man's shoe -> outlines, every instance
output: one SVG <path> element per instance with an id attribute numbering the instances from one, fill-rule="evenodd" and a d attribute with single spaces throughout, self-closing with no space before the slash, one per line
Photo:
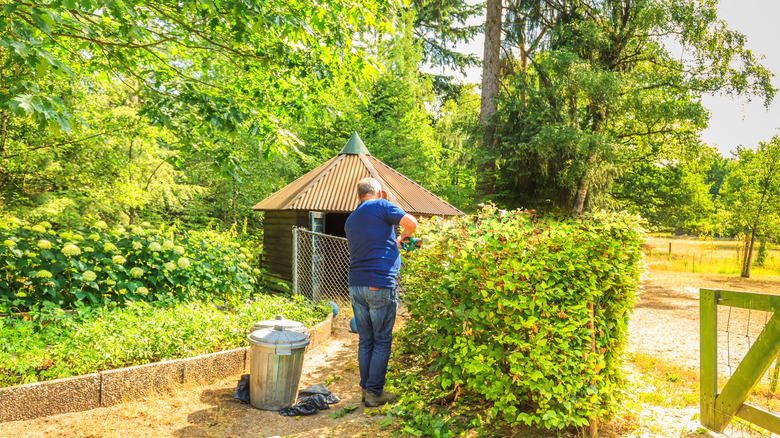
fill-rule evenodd
<path id="1" fill-rule="evenodd" d="M 369 390 L 366 390 L 366 394 L 364 404 L 368 407 L 374 407 L 388 403 L 394 402 L 396 399 L 395 393 L 388 391 L 383 391 L 381 395 Z"/>

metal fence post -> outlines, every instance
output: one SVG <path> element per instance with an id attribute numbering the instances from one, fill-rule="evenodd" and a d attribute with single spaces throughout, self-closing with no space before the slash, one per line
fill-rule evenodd
<path id="1" fill-rule="evenodd" d="M 298 249 L 298 231 L 297 227 L 293 227 L 292 232 L 293 237 L 292 254 L 292 274 L 293 292 L 296 296 L 298 293 L 298 259 L 297 255 Z"/>

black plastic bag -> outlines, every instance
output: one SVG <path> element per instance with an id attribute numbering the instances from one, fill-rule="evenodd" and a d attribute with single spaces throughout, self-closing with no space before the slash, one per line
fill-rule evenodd
<path id="1" fill-rule="evenodd" d="M 341 400 L 338 397 L 328 391 L 325 385 L 320 383 L 300 391 L 296 404 L 292 406 L 280 410 L 280 415 L 287 416 L 294 416 L 311 415 L 323 410 L 329 409 L 329 405 L 337 403 Z"/>
<path id="2" fill-rule="evenodd" d="M 250 374 L 243 374 L 240 379 L 238 383 L 237 387 L 235 391 L 234 398 L 241 401 L 245 403 L 250 403 Z"/>
<path id="3" fill-rule="evenodd" d="M 280 410 L 280 414 L 284 416 L 292 416 L 311 415 L 323 410 L 329 409 L 329 405 L 326 401 L 326 396 L 322 394 L 314 394 L 309 396 L 299 397 L 297 403 L 294 405 Z"/>

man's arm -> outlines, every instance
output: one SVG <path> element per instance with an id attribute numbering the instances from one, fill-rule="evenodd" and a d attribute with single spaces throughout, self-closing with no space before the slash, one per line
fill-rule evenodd
<path id="1" fill-rule="evenodd" d="M 396 239 L 399 250 L 402 248 L 402 241 L 407 238 L 411 237 L 415 232 L 417 228 L 418 224 L 416 219 L 410 214 L 407 214 L 401 218 L 399 225 L 404 228 L 402 232 Z"/>

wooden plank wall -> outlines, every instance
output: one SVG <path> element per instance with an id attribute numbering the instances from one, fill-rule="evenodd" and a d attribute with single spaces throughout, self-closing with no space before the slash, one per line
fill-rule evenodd
<path id="1" fill-rule="evenodd" d="M 285 211 L 266 211 L 264 218 L 264 245 L 262 261 L 262 265 L 272 277 L 291 283 L 292 279 L 292 226 L 308 227 L 308 211 L 287 210 Z"/>

